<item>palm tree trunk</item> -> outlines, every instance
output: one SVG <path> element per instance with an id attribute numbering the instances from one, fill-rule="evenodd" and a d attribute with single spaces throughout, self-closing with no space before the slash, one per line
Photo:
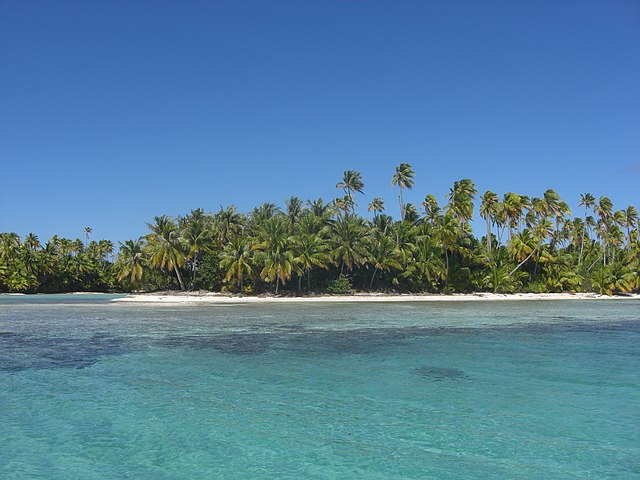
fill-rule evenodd
<path id="1" fill-rule="evenodd" d="M 402 187 L 400 187 L 399 204 L 400 202 L 400 221 L 403 221 L 404 219 L 404 208 L 402 191 Z"/>
<path id="2" fill-rule="evenodd" d="M 535 253 L 537 249 L 534 249 L 528 256 L 509 273 L 509 277 L 510 276 L 517 271 L 520 267 L 526 263 L 533 254 L 534 253 Z"/>
<path id="3" fill-rule="evenodd" d="M 298 291 L 301 292 L 302 275 L 299 275 L 298 284 Z"/>
<path id="4" fill-rule="evenodd" d="M 446 267 L 445 284 L 445 288 L 448 284 L 449 270 L 449 265 L 448 250 L 449 249 L 445 248 L 445 253 Z"/>
<path id="5" fill-rule="evenodd" d="M 374 271 L 370 282 L 369 289 L 370 290 L 371 290 L 376 274 L 378 269 L 374 267 Z"/>
<path id="6" fill-rule="evenodd" d="M 585 224 L 583 224 L 583 230 L 582 234 L 580 251 L 579 256 L 578 264 L 579 266 L 582 262 L 582 258 L 583 254 L 584 244 L 586 232 L 586 217 L 585 220 Z"/>
<path id="7" fill-rule="evenodd" d="M 180 286 L 181 290 L 185 290 L 185 288 L 183 280 L 179 270 L 177 267 L 177 266 L 174 262 L 174 270 L 177 276 Z"/>
<path id="8" fill-rule="evenodd" d="M 486 219 L 487 239 L 487 245 L 489 254 L 491 253 L 492 245 L 490 222 L 489 216 L 488 214 Z"/>

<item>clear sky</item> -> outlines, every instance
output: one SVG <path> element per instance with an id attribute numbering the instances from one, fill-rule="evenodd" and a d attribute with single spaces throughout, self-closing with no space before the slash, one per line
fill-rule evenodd
<path id="1" fill-rule="evenodd" d="M 471 177 L 480 191 L 513 192 L 535 196 L 552 187 L 576 210 L 580 192 L 610 195 L 617 209 L 640 204 L 640 4 L 637 0 L 336 1 L 48 1 L 0 0 L 0 231 L 35 232 L 43 241 L 53 234 L 82 238 L 85 225 L 93 227 L 93 237 L 123 240 L 146 233 L 145 222 L 160 214 L 178 215 L 199 207 L 213 212 L 230 203 L 245 211 L 266 200 L 282 205 L 287 196 L 333 199 L 344 169 L 356 169 L 364 175 L 365 195 L 358 198 L 362 214 L 374 195 L 385 199 L 390 214 L 398 216 L 397 193 L 389 184 L 395 166 L 404 161 L 413 165 L 417 183 L 405 199 L 419 204 L 428 192 L 442 200 L 454 180 Z"/>

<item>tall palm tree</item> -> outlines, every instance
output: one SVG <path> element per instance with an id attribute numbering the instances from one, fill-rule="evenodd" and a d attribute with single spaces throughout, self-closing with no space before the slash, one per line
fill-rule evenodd
<path id="1" fill-rule="evenodd" d="M 512 238 L 513 231 L 518 227 L 518 231 L 523 215 L 523 211 L 528 202 L 528 198 L 512 192 L 507 192 L 503 197 L 503 202 L 504 214 L 506 221 L 509 240 Z"/>
<path id="2" fill-rule="evenodd" d="M 549 189 L 543 193 L 543 199 L 546 206 L 546 213 L 548 217 L 555 219 L 555 230 L 554 235 L 552 238 L 552 248 L 559 242 L 560 223 L 563 222 L 565 215 L 570 215 L 571 211 L 569 207 L 553 189 Z"/>
<path id="3" fill-rule="evenodd" d="M 200 263 L 200 258 L 201 254 L 211 251 L 213 244 L 213 219 L 205 213 L 203 209 L 192 210 L 190 214 L 183 218 L 178 218 L 180 233 L 182 239 L 186 250 L 186 260 L 188 260 L 191 271 L 190 288 L 194 287 L 193 286 Z"/>
<path id="4" fill-rule="evenodd" d="M 594 207 L 596 202 L 596 198 L 592 194 L 588 192 L 580 195 L 580 199 L 579 206 L 580 206 L 585 208 L 584 217 L 584 222 L 580 250 L 578 264 L 582 263 L 585 235 L 586 237 L 587 219 L 587 214 L 590 209 Z"/>
<path id="5" fill-rule="evenodd" d="M 336 183 L 336 188 L 342 189 L 349 200 L 348 203 L 353 213 L 355 206 L 355 202 L 352 195 L 357 192 L 363 194 L 364 183 L 362 175 L 358 172 L 354 170 L 346 170 L 343 175 L 343 181 Z"/>
<path id="6" fill-rule="evenodd" d="M 486 228 L 487 250 L 489 254 L 491 254 L 492 248 L 492 242 L 491 225 L 494 221 L 498 209 L 499 199 L 497 194 L 491 191 L 487 191 L 481 196 L 480 215 L 486 222 Z"/>
<path id="7" fill-rule="evenodd" d="M 447 212 L 450 212 L 454 218 L 458 220 L 461 226 L 471 220 L 474 208 L 473 201 L 475 194 L 477 194 L 477 190 L 473 181 L 467 178 L 459 181 L 455 181 L 453 186 L 445 198 L 449 198 L 449 202 L 447 206 Z"/>
<path id="8" fill-rule="evenodd" d="M 398 185 L 400 192 L 399 198 L 400 210 L 400 221 L 404 220 L 405 216 L 403 197 L 403 188 L 411 189 L 414 184 L 415 173 L 409 163 L 401 163 L 396 169 L 391 182 L 392 186 Z"/>
<path id="9" fill-rule="evenodd" d="M 594 209 L 599 218 L 598 223 L 598 236 L 602 244 L 603 250 L 603 266 L 606 266 L 606 256 L 608 245 L 608 233 L 610 224 L 613 217 L 613 203 L 607 196 L 601 196 Z"/>
<path id="10" fill-rule="evenodd" d="M 633 241 L 632 234 L 634 230 L 637 236 L 638 219 L 639 217 L 638 209 L 634 205 L 630 205 L 625 209 L 623 211 L 623 217 L 622 226 L 626 227 L 627 233 L 627 245 L 630 246 Z"/>
<path id="11" fill-rule="evenodd" d="M 185 265 L 185 246 L 176 223 L 164 214 L 163 216 L 156 216 L 153 224 L 147 223 L 148 228 L 152 231 L 146 237 L 150 254 L 150 262 L 153 267 L 165 270 L 174 270 L 182 291 L 186 288 L 180 271 Z"/>
<path id="12" fill-rule="evenodd" d="M 457 239 L 460 232 L 460 226 L 456 219 L 448 213 L 441 217 L 439 222 L 435 228 L 435 236 L 439 246 L 443 249 L 445 257 L 445 288 L 448 283 L 450 267 L 449 262 L 449 252 L 453 253 L 455 251 L 457 244 Z"/>
<path id="13" fill-rule="evenodd" d="M 89 237 L 92 232 L 92 228 L 88 226 L 87 225 L 84 229 L 86 240 L 85 246 L 88 246 L 89 242 Z"/>

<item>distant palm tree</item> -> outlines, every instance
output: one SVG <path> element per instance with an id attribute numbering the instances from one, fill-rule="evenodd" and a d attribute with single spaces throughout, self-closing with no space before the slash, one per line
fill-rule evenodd
<path id="1" fill-rule="evenodd" d="M 92 228 L 88 226 L 86 226 L 84 230 L 85 234 L 86 240 L 85 246 L 88 246 L 89 242 L 89 237 L 92 232 Z"/>
<path id="2" fill-rule="evenodd" d="M 398 185 L 400 192 L 399 198 L 400 208 L 400 221 L 404 220 L 405 216 L 403 197 L 403 188 L 411 189 L 414 184 L 415 173 L 409 163 L 402 163 L 396 167 L 395 173 L 392 178 L 392 186 Z"/>

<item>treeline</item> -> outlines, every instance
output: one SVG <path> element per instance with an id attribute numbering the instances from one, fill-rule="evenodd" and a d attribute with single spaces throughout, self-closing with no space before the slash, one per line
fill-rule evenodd
<path id="1" fill-rule="evenodd" d="M 470 178 L 455 182 L 441 204 L 430 193 L 419 206 L 403 202 L 403 191 L 414 187 L 414 171 L 406 162 L 397 167 L 391 183 L 399 188 L 399 221 L 386 214 L 383 200 L 375 197 L 368 206 L 371 219 L 356 215 L 357 196 L 365 191 L 361 173 L 349 169 L 337 186 L 342 195 L 326 204 L 322 199 L 305 202 L 294 196 L 286 201 L 283 209 L 268 202 L 244 214 L 229 206 L 214 214 L 198 209 L 176 219 L 163 215 L 148 224 L 149 234 L 120 244 L 116 255 L 111 241 L 90 241 L 91 228 L 85 229 L 85 241 L 53 237 L 43 245 L 32 233 L 22 239 L 14 233 L 0 233 L 0 290 L 9 292 L 150 291 L 165 289 L 195 289 L 251 293 L 346 292 L 354 290 L 445 293 L 483 291 L 502 292 L 570 292 L 589 291 L 613 295 L 640 291 L 640 239 L 638 233 L 638 210 L 633 205 L 616 211 L 610 199 L 585 193 L 579 198 L 583 213 L 574 217 L 569 207 L 552 188 L 535 198 L 509 192 L 500 197 L 490 190 L 480 196 Z M 486 234 L 480 239 L 474 237 L 470 225 L 478 199 L 480 216 L 486 223 Z"/>

